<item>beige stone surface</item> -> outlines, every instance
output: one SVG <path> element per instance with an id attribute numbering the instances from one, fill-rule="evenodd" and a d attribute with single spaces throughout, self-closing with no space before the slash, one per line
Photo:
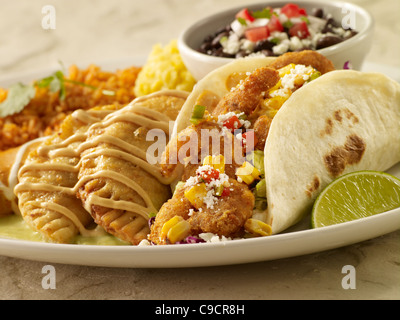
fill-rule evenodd
<path id="1" fill-rule="evenodd" d="M 0 256 L 0 299 L 234 299 L 400 299 L 400 230 L 384 236 L 341 248 L 304 256 L 249 264 L 228 266 L 178 269 L 138 269 L 110 268 L 52 264 L 56 272 L 56 289 L 42 289 L 42 269 L 47 263 Z M 243 5 L 250 2 L 242 0 L 151 0 L 143 1 L 119 0 L 115 1 L 99 0 L 87 1 L 69 0 L 20 0 L 16 1 L 3 1 L 0 13 L 0 78 L 56 66 L 61 60 L 65 65 L 76 63 L 83 65 L 93 62 L 127 59 L 137 62 L 137 57 L 145 57 L 155 43 L 166 44 L 194 20 L 230 6 Z M 367 60 L 375 66 L 383 64 L 395 73 L 400 66 L 400 2 L 396 0 L 355 0 L 354 2 L 370 10 L 376 20 L 375 39 Z M 45 30 L 41 27 L 42 9 L 46 5 L 53 5 L 56 9 L 56 30 Z M 356 271 L 356 289 L 342 289 L 342 267 L 346 265 L 353 265 Z"/>

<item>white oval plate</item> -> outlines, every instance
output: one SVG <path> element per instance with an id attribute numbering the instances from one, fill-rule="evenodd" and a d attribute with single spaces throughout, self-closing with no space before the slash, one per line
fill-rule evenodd
<path id="1" fill-rule="evenodd" d="M 0 255 L 52 263 L 57 263 L 94 266 L 142 268 L 166 268 L 211 266 L 246 263 L 271 260 L 303 255 L 332 249 L 371 239 L 396 230 L 400 228 L 400 208 L 388 212 L 362 219 L 323 228 L 291 232 L 267 237 L 229 241 L 216 243 L 207 243 L 161 246 L 110 246 L 70 245 L 43 243 L 5 239 L 0 239 Z"/>
<path id="2" fill-rule="evenodd" d="M 193 267 L 211 266 L 246 263 L 271 260 L 303 255 L 332 249 L 352 244 L 377 237 L 400 229 L 400 208 L 377 215 L 332 226 L 316 229 L 309 229 L 309 216 L 296 226 L 284 233 L 267 237 L 229 241 L 216 243 L 207 243 L 161 246 L 106 246 L 57 244 L 34 242 L 10 239 L 0 239 L 0 255 L 44 262 L 93 266 L 116 267 L 148 268 Z M 6 79 L 0 79 L 0 86 L 6 86 L 17 81 L 27 81 L 49 75 L 49 69 L 41 72 L 37 72 Z M 114 63 L 105 64 L 111 70 L 125 66 L 136 65 L 143 63 L 143 59 L 128 59 Z M 388 172 L 400 178 L 400 163 L 391 168 Z"/>

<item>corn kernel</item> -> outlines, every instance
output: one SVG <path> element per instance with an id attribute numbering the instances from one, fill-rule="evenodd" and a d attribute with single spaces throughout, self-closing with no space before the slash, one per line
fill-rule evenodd
<path id="1" fill-rule="evenodd" d="M 280 80 L 275 84 L 276 85 L 269 90 L 269 94 L 270 94 L 274 91 L 279 89 L 281 86 L 281 80 Z"/>
<path id="2" fill-rule="evenodd" d="M 207 189 L 205 183 L 201 183 L 191 187 L 191 188 L 185 191 L 184 194 L 185 196 L 189 201 L 196 209 L 200 208 L 203 204 L 204 198 L 207 194 Z"/>
<path id="3" fill-rule="evenodd" d="M 290 93 L 286 96 L 276 96 L 269 99 L 265 100 L 264 104 L 270 108 L 272 108 L 276 110 L 279 110 L 285 101 L 289 98 L 290 94 Z"/>
<path id="4" fill-rule="evenodd" d="M 279 75 L 281 78 L 286 75 L 290 73 L 292 69 L 293 69 L 297 66 L 293 63 L 290 63 L 290 64 L 286 66 L 281 68 L 278 70 L 279 74 Z"/>
<path id="5" fill-rule="evenodd" d="M 168 240 L 173 244 L 186 238 L 190 233 L 190 224 L 187 220 L 184 220 L 180 221 L 169 229 L 167 236 Z"/>
<path id="6" fill-rule="evenodd" d="M 253 166 L 253 165 L 246 161 L 246 162 L 242 163 L 244 164 L 236 170 L 236 174 L 241 180 L 247 184 L 251 184 L 255 179 L 259 179 L 260 173 L 258 169 Z"/>
<path id="7" fill-rule="evenodd" d="M 271 226 L 259 220 L 250 218 L 251 219 L 246 220 L 245 224 L 244 226 L 246 231 L 255 235 L 264 236 L 268 236 L 272 234 L 272 230 Z"/>
<path id="8" fill-rule="evenodd" d="M 212 156 L 210 155 L 208 156 L 206 156 L 203 161 L 203 165 L 209 165 L 220 172 L 220 173 L 224 173 L 225 169 L 225 160 L 223 155 Z"/>
<path id="9" fill-rule="evenodd" d="M 212 157 L 213 156 L 210 155 L 206 156 L 203 160 L 203 165 L 212 165 Z"/>
<path id="10" fill-rule="evenodd" d="M 170 229 L 179 222 L 184 220 L 183 217 L 179 216 L 174 216 L 174 217 L 170 219 L 166 222 L 163 225 L 161 231 L 161 236 L 164 240 L 166 238 L 168 234 Z"/>

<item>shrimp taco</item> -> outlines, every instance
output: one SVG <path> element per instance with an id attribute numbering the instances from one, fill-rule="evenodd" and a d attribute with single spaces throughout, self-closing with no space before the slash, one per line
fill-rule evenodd
<path id="1" fill-rule="evenodd" d="M 166 176 L 175 176 L 173 197 L 163 205 L 154 220 L 149 238 L 154 244 L 162 244 L 200 241 L 204 234 L 212 234 L 230 238 L 252 236 L 263 236 L 278 233 L 295 224 L 308 212 L 317 195 L 330 181 L 347 172 L 367 169 L 376 170 L 386 170 L 400 161 L 400 85 L 384 75 L 347 70 L 335 70 L 331 61 L 312 50 L 286 54 L 278 58 L 247 58 L 239 59 L 212 72 L 198 83 L 186 101 L 178 116 L 172 137 L 163 155 L 161 172 Z"/>

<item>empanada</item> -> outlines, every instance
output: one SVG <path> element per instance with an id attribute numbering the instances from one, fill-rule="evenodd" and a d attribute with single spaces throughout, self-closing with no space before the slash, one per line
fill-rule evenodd
<path id="1" fill-rule="evenodd" d="M 161 174 L 158 164 L 150 164 L 147 159 L 147 150 L 155 142 L 147 136 L 150 130 L 163 130 L 167 142 L 171 126 L 187 97 L 187 92 L 171 90 L 160 92 L 136 99 L 129 105 L 108 116 L 102 121 L 90 127 L 87 133 L 87 139 L 82 148 L 79 181 L 77 185 L 77 195 L 82 201 L 86 209 L 92 216 L 97 224 L 101 226 L 108 232 L 119 238 L 135 245 L 147 237 L 149 230 L 148 221 L 150 213 L 157 213 L 163 203 L 171 197 L 171 190 L 168 182 Z"/>
<path id="2" fill-rule="evenodd" d="M 80 160 L 80 146 L 86 139 L 86 129 L 114 111 L 117 107 L 111 105 L 92 109 L 87 111 L 79 110 L 68 116 L 62 124 L 59 132 L 45 140 L 38 148 L 30 152 L 24 164 L 18 172 L 18 183 L 13 191 L 18 198 L 19 211 L 26 222 L 35 230 L 39 231 L 46 241 L 61 243 L 71 243 L 77 234 L 89 235 L 95 231 L 87 229 L 94 222 L 89 213 L 83 208 L 80 200 L 76 198 L 74 187 L 78 180 L 78 176 Z"/>

